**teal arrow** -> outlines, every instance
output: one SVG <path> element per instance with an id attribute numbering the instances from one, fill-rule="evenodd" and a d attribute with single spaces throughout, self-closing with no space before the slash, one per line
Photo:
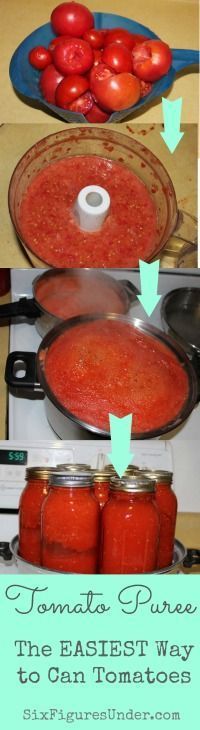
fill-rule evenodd
<path id="1" fill-rule="evenodd" d="M 184 133 L 180 131 L 181 118 L 182 104 L 182 98 L 172 101 L 162 98 L 162 105 L 164 124 L 165 131 L 160 133 L 165 143 L 172 154 L 174 152 L 180 141 L 184 135 Z"/>
<path id="2" fill-rule="evenodd" d="M 159 260 L 149 264 L 141 260 L 139 261 L 140 273 L 140 282 L 141 294 L 137 296 L 144 309 L 149 317 L 150 317 L 161 297 L 162 296 L 157 294 L 158 283 L 159 265 Z"/>
<path id="3" fill-rule="evenodd" d="M 122 477 L 127 467 L 132 461 L 134 454 L 130 450 L 131 431 L 132 423 L 132 413 L 122 418 L 118 418 L 112 414 L 109 414 L 112 451 L 107 455 L 109 459 L 113 465 L 118 475 Z"/>

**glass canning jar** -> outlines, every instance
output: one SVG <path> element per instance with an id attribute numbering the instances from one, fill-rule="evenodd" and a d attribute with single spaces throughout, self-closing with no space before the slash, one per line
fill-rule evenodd
<path id="1" fill-rule="evenodd" d="M 156 570 L 160 523 L 158 512 L 154 499 L 155 493 L 154 483 L 141 475 L 135 475 L 127 477 L 111 479 L 110 492 L 110 497 L 102 512 L 102 525 L 100 559 L 100 573 L 142 573 L 151 572 Z"/>
<path id="2" fill-rule="evenodd" d="M 57 472 L 50 478 L 50 486 L 47 498 L 43 504 L 42 517 L 42 565 L 52 570 L 74 573 L 95 573 L 97 569 L 98 558 L 99 538 L 100 507 L 94 495 L 93 485 L 93 478 L 91 471 L 79 473 Z"/>

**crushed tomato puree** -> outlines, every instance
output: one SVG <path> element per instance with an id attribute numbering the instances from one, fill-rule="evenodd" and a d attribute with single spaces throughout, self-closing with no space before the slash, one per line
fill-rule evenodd
<path id="1" fill-rule="evenodd" d="M 159 429 L 174 420 L 180 412 L 188 397 L 189 391 L 188 377 L 179 360 L 167 346 L 151 335 L 140 332 L 128 323 L 109 320 L 95 320 L 66 331 L 55 339 L 45 355 L 45 374 L 47 382 L 59 403 L 79 419 L 90 425 L 109 431 L 109 412 L 121 418 L 129 413 L 133 413 L 133 433 L 139 433 Z M 44 359 L 44 353 L 41 349 L 40 358 Z"/>
<path id="2" fill-rule="evenodd" d="M 64 158 L 48 165 L 37 174 L 30 184 L 22 200 L 19 216 L 20 235 L 32 251 L 42 260 L 54 267 L 115 267 L 130 267 L 137 266 L 140 259 L 146 260 L 154 253 L 157 236 L 157 222 L 156 209 L 152 198 L 146 186 L 134 173 L 121 163 L 93 155 Z M 76 221 L 73 210 L 77 195 L 83 187 L 94 184 L 102 186 L 109 192 L 111 200 L 110 212 L 99 231 L 90 233 L 81 230 Z"/>

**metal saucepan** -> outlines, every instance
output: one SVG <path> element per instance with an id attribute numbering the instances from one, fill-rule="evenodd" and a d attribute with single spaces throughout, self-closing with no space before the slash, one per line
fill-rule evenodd
<path id="1" fill-rule="evenodd" d="M 166 346 L 176 357 L 187 375 L 188 383 L 188 396 L 180 411 L 175 418 L 158 429 L 136 433 L 132 433 L 132 438 L 137 439 L 155 438 L 165 434 L 183 423 L 192 411 L 198 400 L 198 384 L 195 370 L 187 355 L 177 342 L 160 330 L 138 319 L 132 319 L 109 313 L 108 315 L 99 315 L 76 317 L 57 326 L 45 336 L 38 350 L 37 355 L 21 351 L 10 353 L 7 359 L 5 375 L 5 380 L 15 394 L 23 397 L 25 393 L 32 394 L 39 391 L 45 393 L 45 405 L 47 418 L 52 428 L 61 439 L 69 438 L 68 429 L 68 418 L 83 429 L 97 435 L 110 438 L 110 431 L 105 431 L 98 427 L 81 420 L 59 403 L 58 399 L 50 388 L 46 379 L 45 370 L 45 359 L 51 345 L 61 335 L 70 329 L 71 345 L 73 344 L 73 328 L 79 326 L 83 327 L 91 322 L 102 320 L 112 320 L 131 325 L 138 332 L 149 336 L 149 348 L 153 342 L 158 340 Z M 19 365 L 19 369 L 26 372 L 19 378 L 16 371 Z M 103 360 L 105 352 L 103 348 L 102 353 Z"/>
<path id="2" fill-rule="evenodd" d="M 152 152 L 134 139 L 127 135 L 106 128 L 100 128 L 91 125 L 87 127 L 76 127 L 58 132 L 42 139 L 27 151 L 18 163 L 11 178 L 9 189 L 9 211 L 15 230 L 33 265 L 42 268 L 49 266 L 56 266 L 56 262 L 52 260 L 51 252 L 47 255 L 47 260 L 43 261 L 31 247 L 30 243 L 23 239 L 20 223 L 20 208 L 22 200 L 30 184 L 39 172 L 50 164 L 67 157 L 72 157 L 80 155 L 95 155 L 121 162 L 142 180 L 148 189 L 156 207 L 157 217 L 157 229 L 154 250 L 150 258 L 151 259 L 158 255 L 177 226 L 180 230 L 180 219 L 178 212 L 176 197 L 172 182 L 166 170 L 158 158 L 154 156 Z M 105 261 L 97 261 L 95 267 L 105 267 Z M 133 261 L 131 265 L 138 266 L 139 263 L 133 253 Z M 66 262 L 62 261 L 64 266 L 68 266 L 67 251 L 66 252 Z M 81 268 L 85 266 L 83 254 L 83 261 L 78 264 Z M 179 238 L 182 233 L 179 229 Z"/>
<path id="3" fill-rule="evenodd" d="M 38 333 L 42 337 L 59 323 L 74 316 L 85 314 L 113 312 L 119 314 L 126 314 L 139 291 L 129 280 L 117 280 L 107 273 L 83 269 L 52 269 L 35 278 L 32 284 L 33 298 L 22 297 L 18 301 L 7 304 L 0 305 L 0 324 L 16 321 L 20 322 L 24 320 L 30 323 L 34 321 Z M 52 300 L 49 304 L 49 294 Z M 62 309 L 62 316 L 58 316 L 60 313 Z"/>
<path id="4" fill-rule="evenodd" d="M 200 284 L 199 287 L 182 287 L 171 291 L 163 298 L 162 303 L 161 314 L 164 325 L 168 332 L 178 339 L 183 345 L 187 343 L 195 352 L 200 354 Z"/>
<path id="5" fill-rule="evenodd" d="M 200 381 L 200 287 L 182 287 L 171 291 L 162 299 L 161 315 L 163 324 L 165 331 L 176 339 L 186 351 L 189 358 L 193 359 L 193 363 L 195 363 L 196 371 Z"/>
<path id="6" fill-rule="evenodd" d="M 30 563 L 21 558 L 18 553 L 18 536 L 15 536 L 10 543 L 6 542 L 0 542 L 0 556 L 9 568 L 9 562 L 14 558 L 14 561 L 18 569 L 20 574 L 43 574 L 56 572 L 60 573 L 62 571 L 51 571 L 46 568 L 43 568 Z M 196 549 L 186 549 L 182 543 L 175 539 L 174 546 L 174 552 L 172 564 L 166 568 L 154 572 L 153 574 L 173 574 L 181 572 L 183 568 L 190 570 L 193 565 L 200 565 L 200 550 Z M 12 572 L 12 565 L 10 565 L 10 568 Z"/>

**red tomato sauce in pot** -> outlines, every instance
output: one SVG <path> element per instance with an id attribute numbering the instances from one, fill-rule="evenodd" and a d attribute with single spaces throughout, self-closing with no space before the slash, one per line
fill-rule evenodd
<path id="1" fill-rule="evenodd" d="M 163 343 L 151 335 L 140 332 L 126 322 L 107 320 L 95 320 L 66 331 L 53 341 L 45 355 L 45 374 L 47 382 L 59 403 L 79 419 L 91 425 L 109 431 L 109 412 L 121 418 L 129 413 L 133 413 L 133 432 L 139 433 L 161 428 L 176 418 L 188 397 L 189 387 L 187 375 L 175 354 Z M 44 353 L 41 349 L 40 360 L 44 359 Z"/>
<path id="2" fill-rule="evenodd" d="M 61 319 L 65 319 L 83 314 L 100 312 L 101 313 L 112 312 L 122 314 L 125 308 L 123 299 L 108 280 L 99 277 L 94 273 L 91 279 L 87 277 L 83 279 L 76 274 L 68 276 L 64 273 L 59 275 L 55 273 L 53 277 L 45 278 L 38 281 L 36 288 L 36 296 L 39 303 L 45 310 Z"/>
<path id="3" fill-rule="evenodd" d="M 138 265 L 139 258 L 145 260 L 153 254 L 155 246 L 157 222 L 155 205 L 146 186 L 134 173 L 121 163 L 93 155 L 66 158 L 50 164 L 36 175 L 30 184 L 22 200 L 19 219 L 20 235 L 32 251 L 42 260 L 55 267 L 109 267 L 132 267 Z M 85 232 L 80 229 L 74 215 L 73 209 L 78 194 L 83 187 L 94 184 L 104 187 L 110 195 L 111 205 L 109 213 L 100 230 L 92 233 Z"/>

